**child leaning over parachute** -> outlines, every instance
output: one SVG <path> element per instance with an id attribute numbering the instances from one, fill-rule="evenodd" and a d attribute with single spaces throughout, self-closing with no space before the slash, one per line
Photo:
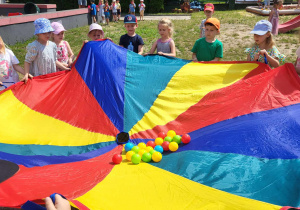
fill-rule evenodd
<path id="1" fill-rule="evenodd" d="M 281 54 L 276 47 L 272 37 L 271 30 L 272 32 L 272 25 L 269 21 L 265 20 L 262 20 L 257 22 L 254 28 L 254 29 L 249 33 L 254 34 L 254 39 L 255 43 L 254 44 L 251 48 L 247 48 L 246 51 L 248 55 L 247 58 L 248 61 L 257 61 L 266 63 L 271 67 L 275 68 L 284 63 L 285 59 L 285 55 Z"/>

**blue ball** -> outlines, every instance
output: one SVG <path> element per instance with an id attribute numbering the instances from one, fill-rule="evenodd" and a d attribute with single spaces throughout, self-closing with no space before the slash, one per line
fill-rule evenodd
<path id="1" fill-rule="evenodd" d="M 158 152 L 163 153 L 163 147 L 159 145 L 156 145 L 154 149 L 154 150 Z"/>
<path id="2" fill-rule="evenodd" d="M 126 143 L 125 145 L 125 149 L 127 153 L 129 151 L 133 148 L 132 147 L 136 146 L 134 144 L 129 142 L 130 143 Z"/>

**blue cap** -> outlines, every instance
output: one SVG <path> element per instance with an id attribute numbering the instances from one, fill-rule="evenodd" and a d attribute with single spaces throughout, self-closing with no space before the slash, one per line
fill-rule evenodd
<path id="1" fill-rule="evenodd" d="M 135 16 L 130 14 L 128 16 L 127 14 L 124 18 L 124 23 L 136 23 L 137 25 L 137 20 Z"/>
<path id="2" fill-rule="evenodd" d="M 40 18 L 34 21 L 35 31 L 34 35 L 44 33 L 53 32 L 54 30 L 51 26 L 50 21 L 48 19 L 44 18 Z"/>
<path id="3" fill-rule="evenodd" d="M 253 30 L 250 32 L 251 34 L 264 35 L 268 32 L 270 31 L 271 33 L 272 29 L 272 25 L 269 21 L 265 20 L 261 20 L 257 22 Z"/>

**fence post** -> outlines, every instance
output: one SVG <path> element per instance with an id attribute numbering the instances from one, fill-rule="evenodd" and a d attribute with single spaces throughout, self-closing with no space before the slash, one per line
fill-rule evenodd
<path id="1" fill-rule="evenodd" d="M 229 0 L 229 10 L 233 10 L 235 6 L 235 0 Z"/>

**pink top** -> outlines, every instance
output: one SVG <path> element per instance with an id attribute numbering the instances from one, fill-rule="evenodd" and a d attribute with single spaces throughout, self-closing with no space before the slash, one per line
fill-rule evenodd
<path id="1" fill-rule="evenodd" d="M 66 41 L 62 41 L 62 43 L 58 45 L 57 46 L 57 60 L 61 62 L 62 63 L 68 63 L 68 58 L 69 60 L 68 53 L 67 43 Z"/>

